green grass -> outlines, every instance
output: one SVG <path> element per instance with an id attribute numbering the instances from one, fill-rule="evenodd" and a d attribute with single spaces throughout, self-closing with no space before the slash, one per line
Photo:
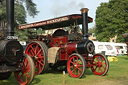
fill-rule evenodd
<path id="1" fill-rule="evenodd" d="M 68 74 L 67 72 L 65 76 L 66 85 L 128 85 L 128 57 L 126 56 L 117 56 L 118 60 L 119 61 L 110 62 L 109 65 L 109 70 L 106 76 L 100 76 L 94 75 L 90 69 L 86 69 L 86 72 L 83 78 L 79 79 L 75 78 L 71 78 Z M 62 72 L 56 72 L 48 71 L 47 73 L 39 75 L 36 75 L 31 85 L 63 85 L 63 76 Z M 13 75 L 13 73 L 10 78 L 7 80 L 0 81 L 0 85 L 18 85 Z"/>

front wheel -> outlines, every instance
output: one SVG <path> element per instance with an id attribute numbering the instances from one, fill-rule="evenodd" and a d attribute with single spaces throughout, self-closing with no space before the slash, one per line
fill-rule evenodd
<path id="1" fill-rule="evenodd" d="M 82 55 L 75 53 L 73 54 L 69 57 L 69 58 L 67 62 L 67 70 L 70 76 L 74 78 L 80 78 L 85 74 L 86 64 L 84 59 Z"/>
<path id="2" fill-rule="evenodd" d="M 109 68 L 109 64 L 108 60 L 104 55 L 100 54 L 95 54 L 93 57 L 92 68 L 91 66 L 92 71 L 94 74 L 103 76 L 107 74 Z"/>
<path id="3" fill-rule="evenodd" d="M 23 55 L 25 56 L 22 62 L 21 60 L 20 62 L 16 64 L 19 66 L 21 66 L 21 71 L 14 72 L 14 77 L 15 75 L 16 81 L 17 81 L 19 85 L 29 85 L 32 81 L 34 77 L 35 73 L 35 67 L 34 63 L 32 59 L 29 55 Z"/>

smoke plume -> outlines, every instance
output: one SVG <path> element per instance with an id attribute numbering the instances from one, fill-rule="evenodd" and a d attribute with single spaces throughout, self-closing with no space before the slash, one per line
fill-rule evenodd
<path id="1" fill-rule="evenodd" d="M 64 5 L 58 3 L 62 3 L 61 0 L 60 1 L 56 0 L 57 2 L 54 3 L 56 4 L 53 4 L 52 12 L 55 18 L 56 17 L 64 15 L 67 15 L 73 13 L 79 12 L 81 8 L 85 7 L 84 3 L 80 2 L 79 3 L 73 0 L 69 0 L 70 2 L 66 4 L 62 4 Z"/>

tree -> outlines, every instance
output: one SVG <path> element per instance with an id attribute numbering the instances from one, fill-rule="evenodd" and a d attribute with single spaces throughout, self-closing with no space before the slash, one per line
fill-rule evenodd
<path id="1" fill-rule="evenodd" d="M 18 36 L 19 38 L 19 40 L 28 40 L 27 37 L 27 33 L 28 35 L 27 30 L 21 30 L 21 31 L 17 29 L 18 25 L 23 24 L 27 23 L 26 22 L 26 14 L 27 12 L 30 16 L 35 17 L 33 16 L 37 15 L 38 12 L 36 8 L 36 4 L 31 1 L 33 0 L 15 0 L 15 7 L 14 12 L 15 10 L 15 17 L 14 15 L 15 19 L 15 36 Z M 6 0 L 0 0 L 0 20 L 5 21 L 6 21 Z M 25 7 L 23 5 L 25 2 L 26 10 Z"/>
<path id="2" fill-rule="evenodd" d="M 27 10 L 29 15 L 33 17 L 36 15 L 38 15 L 36 14 L 40 11 L 37 11 L 36 6 L 35 2 L 34 4 L 32 0 L 19 0 L 25 3 L 26 7 Z"/>
<path id="3" fill-rule="evenodd" d="M 95 33 L 96 29 L 96 26 L 95 26 L 91 28 L 89 28 L 88 33 Z"/>
<path id="4" fill-rule="evenodd" d="M 26 22 L 26 14 L 28 12 L 29 15 L 33 17 L 36 15 L 37 15 L 38 12 L 36 8 L 36 4 L 31 1 L 33 0 L 16 0 L 17 3 L 15 3 L 15 19 L 17 20 L 16 25 L 15 32 L 15 36 L 18 36 L 20 41 L 23 41 L 21 40 L 26 41 L 28 40 L 28 33 L 27 29 L 22 30 L 18 30 L 18 28 L 16 28 L 20 25 L 18 24 L 25 24 Z M 27 12 L 25 10 L 24 5 L 23 7 L 24 2 L 26 7 Z"/>
<path id="5" fill-rule="evenodd" d="M 127 24 L 128 20 L 128 0 L 111 0 L 107 3 L 101 3 L 101 5 L 97 8 L 96 13 L 96 35 L 98 40 L 101 41 L 110 41 L 108 40 L 116 35 L 118 35 L 117 42 L 119 42 L 123 41 L 122 34 L 126 32 L 128 32 L 128 22 Z"/>

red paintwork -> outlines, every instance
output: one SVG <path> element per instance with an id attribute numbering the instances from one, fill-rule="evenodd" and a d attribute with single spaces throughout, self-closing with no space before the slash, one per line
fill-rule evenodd
<path id="1" fill-rule="evenodd" d="M 107 63 L 102 55 L 98 55 L 98 54 L 94 56 L 93 57 L 93 61 L 91 69 L 92 69 L 93 73 L 97 75 L 101 75 L 104 74 L 107 68 Z"/>
<path id="2" fill-rule="evenodd" d="M 74 56 L 70 57 L 67 63 L 67 68 L 68 72 L 72 77 L 77 78 L 82 74 L 83 70 L 83 64 L 81 59 L 77 56 L 73 55 Z"/>
<path id="3" fill-rule="evenodd" d="M 35 74 L 40 74 L 41 73 L 43 68 L 44 68 L 44 54 L 42 49 L 39 44 L 35 43 L 30 43 L 32 44 L 28 45 L 25 51 L 25 54 L 27 54 L 31 56 L 31 57 L 35 59 L 34 63 L 35 61 L 35 67 L 38 69 L 35 70 Z M 35 56 L 36 56 L 36 57 L 35 58 Z"/>
<path id="4" fill-rule="evenodd" d="M 68 43 L 68 39 L 66 35 L 65 37 L 61 37 L 51 38 L 50 47 L 60 47 L 60 45 L 64 45 L 64 44 Z"/>
<path id="5" fill-rule="evenodd" d="M 73 52 L 77 52 L 76 47 L 77 42 L 73 43 L 69 43 L 68 41 L 68 37 L 66 35 L 65 37 L 61 37 L 51 38 L 50 47 L 60 47 L 60 60 L 68 60 L 69 54 L 70 56 Z"/>
<path id="6" fill-rule="evenodd" d="M 77 52 L 76 46 L 77 42 L 73 43 L 71 43 L 67 44 L 67 48 L 66 46 L 67 50 L 67 52 L 70 56 L 73 52 Z"/>
<path id="7" fill-rule="evenodd" d="M 102 60 L 96 61 L 94 60 L 98 58 L 97 56 L 92 57 L 94 56 L 89 57 L 88 55 L 90 54 L 85 54 L 86 53 L 90 53 L 88 52 L 80 52 L 82 47 L 79 47 L 82 45 L 86 50 L 87 48 L 80 43 L 85 42 L 83 41 L 71 41 L 73 40 L 68 41 L 68 35 L 61 30 L 57 31 L 59 32 L 53 32 L 55 33 L 51 36 L 48 36 L 40 37 L 35 41 L 42 41 L 43 43 L 43 38 L 45 43 L 45 39 L 44 37 L 48 37 L 49 40 L 46 39 L 46 44 L 49 48 L 54 47 L 60 47 L 59 52 L 59 60 L 57 61 L 61 61 L 63 62 L 67 61 L 67 67 L 68 71 L 71 76 L 77 78 L 82 76 L 80 75 L 84 75 L 84 72 L 85 68 L 83 67 L 90 68 L 91 68 L 94 73 L 98 75 L 101 75 L 106 72 L 105 71 L 101 72 L 101 73 L 98 71 L 103 71 L 100 68 L 102 67 L 104 71 L 105 70 L 107 69 L 104 67 L 103 66 L 105 64 L 107 67 L 106 63 L 102 63 L 104 61 L 105 61 L 104 57 L 99 55 Z M 37 22 L 29 24 L 19 26 L 19 29 L 24 29 L 29 28 L 40 27 L 45 30 L 48 29 L 50 29 L 64 27 L 70 26 L 72 24 L 77 21 L 77 24 L 82 24 L 82 18 L 81 14 L 76 14 L 74 15 L 70 15 L 57 18 L 52 19 L 39 22 Z M 38 71 L 41 71 L 43 67 L 44 66 L 45 66 L 43 61 L 45 61 L 43 57 L 43 53 L 37 53 L 38 51 L 42 51 L 41 48 L 40 49 L 37 43 L 36 48 L 31 44 L 30 46 L 27 46 L 31 49 L 26 49 L 26 54 L 29 54 L 31 56 L 32 53 L 34 54 L 32 56 L 37 56 L 38 54 L 39 58 L 37 59 L 37 63 L 35 60 L 36 65 L 36 69 L 37 67 Z M 91 22 L 92 22 L 92 18 L 88 17 L 88 21 Z M 72 56 L 73 53 L 79 54 L 81 56 L 75 55 Z M 58 65 L 58 63 L 60 64 L 62 62 L 57 62 Z M 94 70 L 98 68 L 100 69 L 97 71 L 98 70 Z M 35 52 L 36 53 L 33 53 L 32 50 Z M 78 48 L 77 49 L 77 44 L 78 44 Z M 85 64 L 86 61 L 86 66 L 84 66 Z M 79 49 L 78 53 L 77 50 L 78 49 Z M 88 48 L 90 47 L 88 46 L 87 46 Z M 82 61 L 86 60 L 85 61 L 85 62 Z M 37 47 L 38 49 L 36 49 Z M 81 53 L 85 53 L 83 54 Z"/>
<path id="8" fill-rule="evenodd" d="M 31 73 L 30 75 L 30 67 L 29 67 L 27 59 L 25 57 L 25 59 L 21 66 L 22 66 L 21 71 L 18 71 L 14 73 L 14 75 L 16 79 L 16 81 L 17 81 L 19 85 L 24 85 L 28 83 Z M 18 63 L 19 67 L 21 63 L 19 61 Z"/>

